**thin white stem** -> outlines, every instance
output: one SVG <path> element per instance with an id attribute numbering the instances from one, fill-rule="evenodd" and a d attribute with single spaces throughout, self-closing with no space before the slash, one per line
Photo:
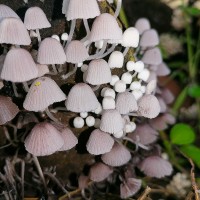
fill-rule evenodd
<path id="1" fill-rule="evenodd" d="M 12 82 L 12 85 L 14 93 L 15 96 L 18 97 L 20 96 L 17 91 L 17 87 L 16 87 L 15 83 Z"/>
<path id="2" fill-rule="evenodd" d="M 27 83 L 28 82 L 23 82 L 23 84 L 25 92 L 27 92 L 28 94 L 29 88 L 29 87 Z"/>
<path id="3" fill-rule="evenodd" d="M 122 0 L 117 0 L 117 6 L 114 16 L 116 19 L 118 17 L 122 6 Z"/>
<path id="4" fill-rule="evenodd" d="M 13 133 L 14 137 L 14 141 L 17 142 L 17 127 L 14 125 L 10 123 L 7 123 L 8 126 L 12 127 L 14 132 Z"/>
<path id="5" fill-rule="evenodd" d="M 69 32 L 68 40 L 66 46 L 70 43 L 73 37 L 76 25 L 76 19 L 75 19 L 71 21 L 70 34 Z"/>
<path id="6" fill-rule="evenodd" d="M 124 57 L 125 57 L 129 50 L 129 47 L 126 47 L 123 53 Z"/>
<path id="7" fill-rule="evenodd" d="M 41 41 L 41 36 L 39 30 L 40 29 L 36 29 L 37 39 L 38 37 L 38 42 L 40 45 Z"/>
<path id="8" fill-rule="evenodd" d="M 132 74 L 132 78 L 136 76 L 137 74 L 137 72 L 134 72 L 133 76 Z"/>
<path id="9" fill-rule="evenodd" d="M 24 199 L 24 182 L 25 168 L 25 163 L 23 159 L 21 162 L 21 188 L 22 186 L 21 190 L 22 188 L 21 195 L 22 199 Z"/>
<path id="10" fill-rule="evenodd" d="M 62 75 L 62 79 L 67 79 L 77 71 L 78 65 L 79 64 L 76 64 L 73 70 L 70 72 L 64 75 Z"/>
<path id="11" fill-rule="evenodd" d="M 100 85 L 98 85 L 92 88 L 92 89 L 94 92 L 99 89 Z"/>
<path id="12" fill-rule="evenodd" d="M 59 73 L 58 72 L 54 63 L 53 65 L 52 63 L 52 67 L 55 75 Z"/>
<path id="13" fill-rule="evenodd" d="M 90 31 L 89 25 L 87 19 L 83 19 L 83 21 L 86 31 L 88 37 L 90 33 Z"/>
<path id="14" fill-rule="evenodd" d="M 114 44 L 106 51 L 108 52 L 106 52 L 97 58 L 99 59 L 103 58 L 110 54 L 112 52 L 113 52 L 116 46 L 116 44 Z"/>
<path id="15" fill-rule="evenodd" d="M 60 64 L 58 70 L 59 73 L 63 71 L 63 66 L 64 65 Z"/>
<path id="16" fill-rule="evenodd" d="M 59 111 L 67 111 L 67 108 L 65 107 L 57 107 L 53 109 L 51 109 L 51 112 L 56 113 Z"/>
<path id="17" fill-rule="evenodd" d="M 33 155 L 32 155 L 34 163 L 36 167 L 40 177 L 44 185 L 46 191 L 47 193 L 47 187 L 43 172 L 41 168 L 40 164 L 37 157 Z"/>
<path id="18" fill-rule="evenodd" d="M 61 122 L 56 118 L 55 118 L 49 110 L 50 109 L 46 108 L 45 111 L 48 117 L 56 123 L 61 124 Z"/>

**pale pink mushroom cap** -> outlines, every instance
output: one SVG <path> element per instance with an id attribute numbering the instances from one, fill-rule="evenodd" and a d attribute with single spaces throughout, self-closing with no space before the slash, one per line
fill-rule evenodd
<path id="1" fill-rule="evenodd" d="M 131 112 L 137 111 L 138 109 L 137 102 L 133 94 L 129 92 L 125 92 L 121 93 L 118 93 L 117 97 L 116 98 L 116 110 L 118 110 L 120 114 L 127 114 Z"/>
<path id="2" fill-rule="evenodd" d="M 63 139 L 60 134 L 60 133 L 54 126 L 49 123 L 45 122 L 41 123 L 40 123 L 35 126 L 30 133 L 26 138 L 24 142 L 25 143 L 25 147 L 27 151 L 35 156 L 45 156 L 50 155 L 54 153 L 62 147 L 64 143 Z"/>
<path id="3" fill-rule="evenodd" d="M 31 7 L 26 11 L 24 20 L 24 24 L 28 30 L 33 30 L 47 28 L 51 27 L 51 25 L 48 20 L 45 14 L 41 8 L 37 7 Z"/>
<path id="4" fill-rule="evenodd" d="M 162 63 L 162 56 L 159 48 L 157 47 L 150 49 L 145 52 L 142 58 L 142 60 L 145 64 L 150 65 L 158 65 Z"/>
<path id="5" fill-rule="evenodd" d="M 91 134 L 88 141 L 86 146 L 89 153 L 93 155 L 98 155 L 103 154 L 109 152 L 112 148 L 114 144 L 114 140 L 109 134 L 102 131 L 98 129 L 95 129 Z"/>
<path id="6" fill-rule="evenodd" d="M 159 43 L 159 37 L 157 31 L 154 29 L 149 29 L 151 30 L 146 30 L 142 35 L 140 39 L 140 46 L 143 47 L 153 47 L 158 45 Z"/>
<path id="7" fill-rule="evenodd" d="M 166 63 L 162 62 L 158 67 L 157 71 L 156 72 L 157 76 L 165 76 L 169 75 L 171 71 L 170 70 L 168 66 L 167 67 Z"/>
<path id="8" fill-rule="evenodd" d="M 123 182 L 120 186 L 120 196 L 122 199 L 126 199 L 132 196 L 137 193 L 140 189 L 142 185 L 142 181 L 140 179 L 132 178 L 128 178 L 124 184 Z"/>
<path id="9" fill-rule="evenodd" d="M 8 81 L 15 82 L 23 82 L 28 81 L 37 77 L 38 75 L 38 69 L 32 57 L 28 51 L 24 49 L 20 48 L 14 48 L 9 51 L 6 56 L 1 74 L 1 78 Z"/>
<path id="10" fill-rule="evenodd" d="M 116 167 L 121 166 L 127 163 L 131 159 L 131 155 L 129 151 L 124 146 L 117 143 L 115 143 L 111 151 L 107 153 L 102 155 L 101 158 L 104 163 L 110 166 Z"/>
<path id="11" fill-rule="evenodd" d="M 104 13 L 97 17 L 93 23 L 90 36 L 89 39 L 91 42 L 95 42 L 101 40 L 122 40 L 122 32 L 115 18 L 115 17 L 110 14 L 106 13 Z"/>
<path id="12" fill-rule="evenodd" d="M 158 131 L 162 130 L 165 130 L 168 126 L 167 127 L 167 122 L 163 119 L 163 115 L 161 115 L 153 119 L 149 120 L 150 125 L 156 130 L 160 130 Z"/>
<path id="13" fill-rule="evenodd" d="M 165 88 L 162 90 L 162 97 L 166 103 L 167 104 L 171 104 L 174 100 L 175 98 L 173 94 L 169 89 Z"/>
<path id="14" fill-rule="evenodd" d="M 83 43 L 77 40 L 74 40 L 69 43 L 69 44 L 65 49 L 66 58 L 67 62 L 75 64 L 80 63 L 81 63 L 86 60 L 89 56 L 88 52 L 86 48 Z"/>
<path id="15" fill-rule="evenodd" d="M 146 95 L 142 97 L 141 97 L 138 102 L 138 114 L 147 118 L 154 118 L 158 116 L 160 112 L 160 107 L 158 99 L 155 96 L 151 95 Z"/>
<path id="16" fill-rule="evenodd" d="M 143 34 L 143 32 L 150 29 L 151 28 L 149 20 L 145 18 L 141 18 L 137 20 L 135 24 L 135 28 L 139 31 L 140 34 Z"/>
<path id="17" fill-rule="evenodd" d="M 61 149 L 58 150 L 60 151 L 64 151 L 69 150 L 76 146 L 78 142 L 78 140 L 71 130 L 68 128 L 66 128 L 61 131 L 61 135 L 64 141 L 64 144 Z"/>
<path id="18" fill-rule="evenodd" d="M 67 11 L 66 16 L 68 21 L 75 19 L 86 19 L 95 18 L 95 17 L 100 15 L 100 10 L 96 0 L 87 0 L 87 2 L 84 0 L 70 0 Z"/>
<path id="19" fill-rule="evenodd" d="M 80 113 L 81 112 L 89 112 L 93 111 L 97 109 L 99 105 L 99 103 L 91 87 L 88 85 L 84 83 L 78 83 L 72 87 L 68 95 L 67 99 L 65 103 L 66 107 L 69 111 Z"/>
<path id="20" fill-rule="evenodd" d="M 171 175 L 173 170 L 171 164 L 167 161 L 163 159 L 158 156 L 151 156 L 145 159 L 139 164 L 138 168 L 146 175 L 150 177 L 161 178 L 166 177 L 164 176 L 169 176 Z"/>
<path id="21" fill-rule="evenodd" d="M 88 67 L 86 77 L 86 82 L 87 82 L 92 85 L 98 85 L 108 83 L 111 81 L 111 72 L 110 68 L 108 64 L 105 60 L 101 59 L 99 59 L 91 61 Z"/>
<path id="22" fill-rule="evenodd" d="M 167 106 L 165 102 L 162 98 L 163 97 L 157 97 L 160 105 L 160 113 L 165 113 L 167 110 Z"/>
<path id="23" fill-rule="evenodd" d="M 2 125 L 10 121 L 18 114 L 19 110 L 17 106 L 12 102 L 11 98 L 3 96 L 0 96 L 0 125 Z"/>
<path id="24" fill-rule="evenodd" d="M 105 110 L 103 111 L 100 125 L 100 129 L 105 132 L 109 133 L 114 134 L 118 133 L 123 130 L 124 126 L 124 121 L 122 117 L 118 111 L 114 109 L 109 109 L 111 110 Z"/>
<path id="25" fill-rule="evenodd" d="M 96 182 L 100 182 L 106 179 L 106 178 L 113 173 L 113 169 L 110 167 L 102 163 L 97 163 L 95 164 L 90 168 L 89 177 L 92 181 Z"/>
<path id="26" fill-rule="evenodd" d="M 0 22 L 0 43 L 12 44 L 19 45 L 30 45 L 31 41 L 30 37 L 26 28 L 21 20 L 17 18 L 12 18 L 8 17 L 10 18 L 5 18 L 1 21 Z"/>
<path id="27" fill-rule="evenodd" d="M 0 21 L 4 18 L 13 17 L 14 18 L 18 18 L 19 20 L 19 16 L 9 7 L 3 4 L 0 4 Z"/>
<path id="28" fill-rule="evenodd" d="M 49 73 L 50 72 L 48 66 L 44 64 L 36 64 L 36 65 L 38 69 L 38 76 L 36 77 L 40 77 L 44 76 L 44 75 Z"/>
<path id="29" fill-rule="evenodd" d="M 26 110 L 38 112 L 39 111 L 43 111 L 50 105 L 56 102 L 60 102 L 66 100 L 66 96 L 65 95 L 56 83 L 55 81 L 50 78 L 46 77 L 41 77 L 34 81 L 31 86 L 23 104 L 23 106 Z"/>
<path id="30" fill-rule="evenodd" d="M 144 125 L 137 125 L 136 129 L 133 133 L 129 133 L 128 136 L 129 137 L 135 141 L 137 141 L 137 138 L 139 138 L 139 142 L 143 144 L 143 145 L 147 145 L 152 143 L 156 141 L 158 137 L 158 132 L 153 129 L 152 127 L 147 124 L 142 124 Z"/>
<path id="31" fill-rule="evenodd" d="M 38 63 L 43 64 L 64 64 L 66 61 L 66 56 L 63 48 L 60 42 L 53 38 L 45 38 L 41 43 L 38 50 L 38 54 L 37 59 Z"/>

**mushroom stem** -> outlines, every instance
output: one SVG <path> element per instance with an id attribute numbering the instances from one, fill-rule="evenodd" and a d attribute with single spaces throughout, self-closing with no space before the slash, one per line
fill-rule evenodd
<path id="1" fill-rule="evenodd" d="M 24 182 L 25 168 L 25 163 L 23 159 L 21 162 L 21 185 L 22 189 L 21 194 L 22 199 L 24 199 Z"/>
<path id="2" fill-rule="evenodd" d="M 70 43 L 73 37 L 74 32 L 76 25 L 76 19 L 73 19 L 71 22 L 70 32 L 68 38 L 68 40 L 66 46 Z"/>
<path id="3" fill-rule="evenodd" d="M 14 132 L 13 133 L 14 137 L 14 141 L 17 142 L 17 127 L 14 125 L 10 123 L 6 124 L 11 127 L 11 129 L 12 127 Z"/>
<path id="4" fill-rule="evenodd" d="M 62 75 L 63 80 L 64 79 L 67 79 L 68 78 L 76 72 L 78 67 L 78 63 L 77 65 L 76 63 L 74 69 L 70 72 L 64 75 Z"/>
<path id="5" fill-rule="evenodd" d="M 49 110 L 50 109 L 46 108 L 45 111 L 48 117 L 56 123 L 59 124 L 61 124 L 57 118 L 55 118 Z"/>
<path id="6" fill-rule="evenodd" d="M 64 65 L 60 64 L 58 70 L 59 73 L 63 71 L 63 66 Z"/>
<path id="7" fill-rule="evenodd" d="M 100 85 L 98 85 L 92 88 L 92 89 L 94 92 L 99 89 Z"/>
<path id="8" fill-rule="evenodd" d="M 12 82 L 13 91 L 15 96 L 18 97 L 20 96 L 17 91 L 17 87 L 16 87 L 15 83 Z"/>
<path id="9" fill-rule="evenodd" d="M 140 116 L 136 113 L 128 113 L 127 116 L 137 117 Z"/>
<path id="10" fill-rule="evenodd" d="M 37 39 L 38 37 L 38 42 L 40 45 L 41 41 L 41 36 L 39 30 L 40 29 L 36 29 Z"/>
<path id="11" fill-rule="evenodd" d="M 113 52 L 117 44 L 114 44 L 107 50 L 108 51 L 103 54 L 97 57 L 99 59 L 103 58 L 110 54 L 112 52 Z"/>
<path id="12" fill-rule="evenodd" d="M 54 63 L 53 65 L 52 63 L 52 67 L 55 75 L 59 73 L 58 72 Z"/>
<path id="13" fill-rule="evenodd" d="M 87 33 L 86 37 L 89 36 L 90 32 L 89 24 L 88 23 L 87 19 L 83 19 L 84 26 L 86 30 L 86 34 Z"/>
<path id="14" fill-rule="evenodd" d="M 134 72 L 133 76 L 132 74 L 132 78 L 136 76 L 137 74 L 137 72 Z"/>
<path id="15" fill-rule="evenodd" d="M 122 0 L 117 0 L 117 7 L 115 11 L 114 17 L 117 18 L 119 15 L 122 5 Z"/>
<path id="16" fill-rule="evenodd" d="M 67 111 L 67 108 L 65 107 L 57 107 L 53 109 L 51 109 L 51 112 L 56 113 L 59 111 Z"/>
<path id="17" fill-rule="evenodd" d="M 126 47 L 123 53 L 124 57 L 125 57 L 129 50 L 129 47 Z"/>
<path id="18" fill-rule="evenodd" d="M 47 193 L 47 187 L 43 172 L 42 171 L 40 164 L 37 157 L 33 155 L 32 155 L 34 163 L 38 171 L 40 177 L 44 185 L 46 191 Z"/>
<path id="19" fill-rule="evenodd" d="M 23 82 L 24 89 L 27 93 L 29 91 L 29 87 L 27 83 L 28 82 Z"/>

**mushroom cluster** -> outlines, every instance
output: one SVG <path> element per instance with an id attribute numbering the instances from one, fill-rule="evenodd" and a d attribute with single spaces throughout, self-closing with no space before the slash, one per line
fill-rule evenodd
<path id="1" fill-rule="evenodd" d="M 69 0 L 63 0 L 62 13 L 66 15 L 66 20 L 71 22 L 69 33 L 63 33 L 60 37 L 56 35 L 46 38 L 41 37 L 39 30 L 52 26 L 43 11 L 38 7 L 32 7 L 26 10 L 24 23 L 12 9 L 4 5 L 0 5 L 0 42 L 5 52 L 1 55 L 0 70 L 0 80 L 9 81 L 13 84 L 14 98 L 19 105 L 15 105 L 8 96 L 0 96 L 0 124 L 4 125 L 16 117 L 18 122 L 23 119 L 23 124 L 14 125 L 17 131 L 32 122 L 36 125 L 24 133 L 23 140 L 26 149 L 36 160 L 38 156 L 46 156 L 61 151 L 67 151 L 74 147 L 78 144 L 77 136 L 71 131 L 92 128 L 86 147 L 88 153 L 100 159 L 92 165 L 88 174 L 89 179 L 95 182 L 101 182 L 112 176 L 119 179 L 121 183 L 120 188 L 121 198 L 126 198 L 135 194 L 140 190 L 142 182 L 134 171 L 136 167 L 147 176 L 159 178 L 172 174 L 172 165 L 161 157 L 161 151 L 155 144 L 159 135 L 158 131 L 166 128 L 168 124 L 173 124 L 175 120 L 169 112 L 168 106 L 173 100 L 173 96 L 170 91 L 159 84 L 158 76 L 167 76 L 170 71 L 162 59 L 161 53 L 158 47 L 159 39 L 157 31 L 151 28 L 149 21 L 143 18 L 138 20 L 134 27 L 124 29 L 117 19 L 123 1 L 118 0 L 116 10 L 113 15 L 109 13 L 101 13 L 99 5 L 101 1 L 94 0 Z M 87 34 L 80 41 L 76 37 L 76 23 L 77 19 L 82 20 Z M 73 113 L 73 128 L 57 117 L 60 112 L 67 116 Z M 36 36 L 37 40 L 36 56 L 33 55 L 30 45 Z M 63 86 L 70 85 L 70 90 L 66 92 L 61 89 L 59 81 L 64 82 Z M 72 76 L 80 76 L 72 83 L 68 81 Z M 44 117 L 37 119 L 38 113 Z M 19 84 L 23 84 L 24 92 Z M 16 136 L 15 144 L 19 138 Z M 121 170 L 113 170 L 119 168 Z"/>

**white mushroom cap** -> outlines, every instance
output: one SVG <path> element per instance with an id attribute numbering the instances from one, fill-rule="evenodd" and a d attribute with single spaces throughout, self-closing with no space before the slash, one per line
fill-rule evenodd
<path id="1" fill-rule="evenodd" d="M 101 40 L 121 40 L 122 36 L 122 32 L 115 18 L 115 17 L 110 14 L 106 13 L 104 13 L 97 17 L 93 23 L 89 39 L 90 42 L 95 42 Z"/>
<path id="2" fill-rule="evenodd" d="M 89 128 L 90 127 L 94 126 L 95 122 L 95 118 L 92 116 L 88 116 L 86 119 L 86 124 Z"/>
<path id="3" fill-rule="evenodd" d="M 0 21 L 4 18 L 6 18 L 11 17 L 20 19 L 18 15 L 9 7 L 3 4 L 0 4 Z"/>
<path id="4" fill-rule="evenodd" d="M 144 69 L 138 74 L 138 78 L 146 82 L 147 82 L 150 76 L 150 71 L 148 69 Z"/>
<path id="5" fill-rule="evenodd" d="M 131 84 L 132 80 L 132 75 L 128 72 L 124 73 L 123 72 L 121 79 L 123 81 L 127 84 Z"/>
<path id="6" fill-rule="evenodd" d="M 135 71 L 139 73 L 143 71 L 144 69 L 144 63 L 141 61 L 137 61 L 136 63 L 135 61 L 134 67 L 134 71 Z"/>
<path id="7" fill-rule="evenodd" d="M 115 109 L 115 99 L 114 98 L 110 96 L 105 96 L 107 97 L 104 97 L 102 102 L 102 106 L 104 110 L 111 109 Z"/>
<path id="8" fill-rule="evenodd" d="M 24 24 L 28 30 L 32 30 L 39 29 L 47 28 L 51 27 L 51 25 L 48 20 L 45 14 L 41 8 L 37 7 L 29 7 L 31 8 L 27 9 L 26 14 L 25 12 Z"/>
<path id="9" fill-rule="evenodd" d="M 60 37 L 57 35 L 55 34 L 50 37 L 54 39 L 56 39 L 59 43 L 60 41 Z"/>
<path id="10" fill-rule="evenodd" d="M 105 60 L 101 59 L 97 59 L 90 62 L 87 71 L 86 78 L 86 82 L 93 85 L 98 85 L 108 83 L 111 81 L 111 71 L 109 67 L 107 62 Z"/>
<path id="11" fill-rule="evenodd" d="M 63 33 L 61 36 L 61 40 L 66 41 L 67 41 L 69 36 L 68 33 Z"/>
<path id="12" fill-rule="evenodd" d="M 104 45 L 104 41 L 102 40 L 98 41 L 95 42 L 95 47 L 98 49 L 102 49 L 103 45 Z"/>
<path id="13" fill-rule="evenodd" d="M 45 38 L 41 43 L 39 47 L 38 52 L 37 59 L 38 63 L 43 64 L 64 64 L 66 61 L 66 56 L 63 48 L 59 41 L 53 38 Z"/>
<path id="14" fill-rule="evenodd" d="M 62 91 L 56 83 L 55 81 L 50 78 L 46 77 L 40 77 L 33 82 L 31 86 L 23 104 L 23 106 L 26 110 L 38 112 L 39 111 L 43 111 L 50 105 L 56 102 L 60 102 L 65 100 L 66 98 L 65 94 Z"/>
<path id="15" fill-rule="evenodd" d="M 44 76 L 44 75 L 49 73 L 50 72 L 48 66 L 46 65 L 40 64 L 36 64 L 36 65 L 38 69 L 38 76 L 36 77 L 40 77 Z"/>
<path id="16" fill-rule="evenodd" d="M 67 109 L 73 112 L 89 112 L 93 111 L 98 108 L 99 104 L 99 103 L 91 87 L 88 85 L 84 83 L 78 83 L 72 87 L 68 95 L 68 97 L 65 103 Z"/>
<path id="17" fill-rule="evenodd" d="M 66 56 L 67 60 L 67 62 L 75 64 L 80 63 L 81 63 L 86 60 L 89 56 L 88 52 L 86 48 L 83 43 L 77 40 L 74 40 L 69 43 L 69 44 L 65 49 Z"/>
<path id="18" fill-rule="evenodd" d="M 141 90 L 134 90 L 130 93 L 132 93 L 137 101 L 143 96 L 143 94 Z"/>
<path id="19" fill-rule="evenodd" d="M 145 64 L 150 65 L 158 65 L 162 63 L 162 56 L 159 48 L 157 47 L 150 49 L 146 51 L 145 52 L 142 58 L 142 60 Z"/>
<path id="20" fill-rule="evenodd" d="M 127 70 L 131 72 L 135 69 L 135 62 L 133 61 L 128 61 L 126 65 Z"/>
<path id="21" fill-rule="evenodd" d="M 110 56 L 108 62 L 108 64 L 111 69 L 118 68 L 122 68 L 123 66 L 124 61 L 124 57 L 123 53 L 122 53 L 119 51 L 113 51 Z"/>
<path id="22" fill-rule="evenodd" d="M 24 49 L 20 48 L 14 48 L 9 51 L 6 56 L 1 74 L 1 78 L 8 81 L 15 82 L 24 82 L 38 77 L 38 69 L 32 57 L 28 51 Z"/>
<path id="23" fill-rule="evenodd" d="M 143 97 L 139 99 L 138 104 L 138 114 L 140 114 L 140 115 L 151 119 L 157 117 L 159 115 L 160 111 L 160 105 L 158 100 L 155 96 L 151 95 L 144 95 Z"/>
<path id="24" fill-rule="evenodd" d="M 67 14 L 67 12 L 70 0 L 63 0 L 62 9 L 62 14 Z"/>
<path id="25" fill-rule="evenodd" d="M 115 91 L 119 93 L 124 92 L 125 92 L 126 88 L 126 83 L 122 80 L 120 80 L 116 82 L 114 86 Z"/>
<path id="26" fill-rule="evenodd" d="M 82 118 L 87 118 L 88 117 L 88 113 L 86 112 L 81 112 L 80 115 Z"/>
<path id="27" fill-rule="evenodd" d="M 100 15 L 100 10 L 96 0 L 87 0 L 87 2 L 84 0 L 70 0 L 68 6 L 66 16 L 68 21 L 75 19 L 87 19 L 94 18 Z M 65 13 L 65 10 L 64 11 Z"/>
<path id="28" fill-rule="evenodd" d="M 124 33 L 123 34 L 122 42 L 122 46 L 127 47 L 134 47 L 134 48 L 138 47 L 139 41 L 139 33 L 137 29 L 133 27 L 129 27 L 131 28 L 126 29 Z"/>
<path id="29" fill-rule="evenodd" d="M 113 109 L 111 110 L 107 110 L 103 111 L 101 121 L 100 128 L 101 130 L 112 134 L 117 133 L 123 130 L 124 125 L 124 121 L 120 114 L 117 110 Z"/>
<path id="30" fill-rule="evenodd" d="M 83 118 L 79 117 L 75 117 L 77 118 L 74 118 L 73 123 L 74 127 L 77 128 L 83 128 L 85 122 L 84 122 Z"/>
<path id="31" fill-rule="evenodd" d="M 106 89 L 104 93 L 104 97 L 113 97 L 111 98 L 115 99 L 116 94 L 114 90 L 110 88 Z"/>
<path id="32" fill-rule="evenodd" d="M 120 80 L 119 76 L 115 75 L 112 75 L 110 85 L 114 86 L 116 83 L 116 82 Z"/>
<path id="33" fill-rule="evenodd" d="M 150 29 L 151 28 L 149 20 L 145 18 L 141 18 L 137 20 L 135 24 L 135 28 L 139 31 L 140 35 L 144 33 L 143 32 Z"/>
<path id="34" fill-rule="evenodd" d="M 8 44 L 23 45 L 30 45 L 31 41 L 30 37 L 26 28 L 23 23 L 20 19 L 16 18 L 8 17 L 10 18 L 4 18 L 4 19 L 0 21 L 0 44 L 4 43 Z"/>
<path id="35" fill-rule="evenodd" d="M 159 43 L 159 37 L 157 31 L 154 29 L 149 29 L 151 30 L 146 30 L 142 35 L 140 41 L 140 46 L 143 47 L 153 47 L 158 45 Z"/>
<path id="36" fill-rule="evenodd" d="M 140 90 L 141 88 L 141 83 L 139 81 L 135 81 L 131 83 L 130 88 L 132 90 Z"/>

